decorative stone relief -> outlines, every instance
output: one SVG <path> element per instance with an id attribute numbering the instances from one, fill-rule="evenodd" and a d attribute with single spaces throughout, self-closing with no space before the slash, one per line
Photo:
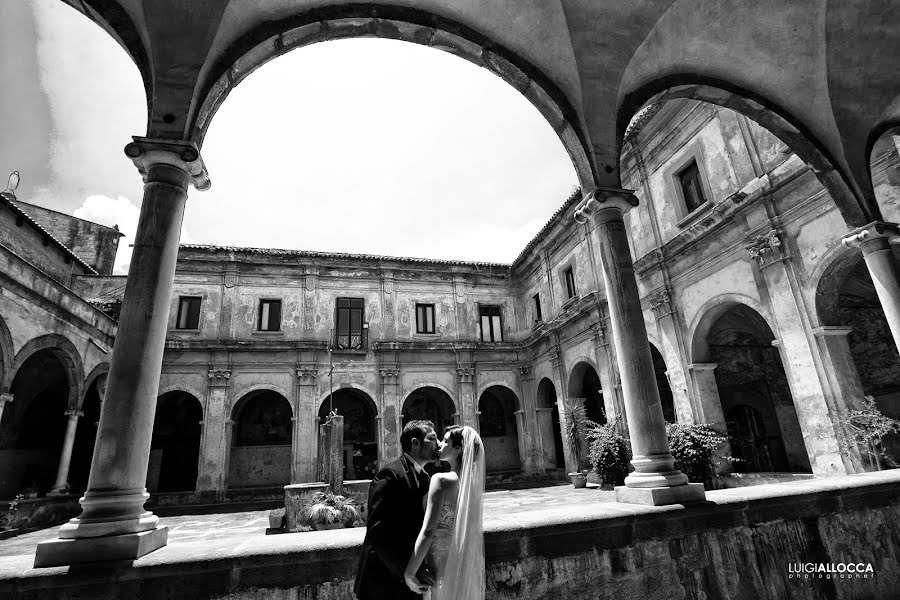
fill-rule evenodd
<path id="1" fill-rule="evenodd" d="M 550 349 L 548 354 L 551 364 L 554 368 L 558 368 L 560 363 L 561 351 L 560 346 L 555 346 Z"/>
<path id="2" fill-rule="evenodd" d="M 520 380 L 528 380 L 532 379 L 533 375 L 530 365 L 526 364 L 518 364 L 517 367 L 518 375 Z"/>
<path id="3" fill-rule="evenodd" d="M 224 281 L 224 286 L 227 288 L 233 288 L 238 282 L 238 274 L 233 272 L 226 272 L 223 277 Z"/>
<path id="4" fill-rule="evenodd" d="M 665 288 L 650 298 L 650 306 L 653 311 L 656 318 L 658 319 L 675 313 L 676 312 L 673 306 L 669 289 Z"/>
<path id="5" fill-rule="evenodd" d="M 400 372 L 400 369 L 397 367 L 380 367 L 379 370 L 379 374 L 384 384 L 397 384 Z"/>
<path id="6" fill-rule="evenodd" d="M 605 329 L 602 324 L 598 322 L 591 325 L 591 338 L 595 346 L 606 345 L 607 343 Z"/>
<path id="7" fill-rule="evenodd" d="M 299 364 L 296 368 L 296 377 L 297 375 L 299 385 L 315 385 L 318 373 L 317 365 L 313 364 Z"/>
<path id="8" fill-rule="evenodd" d="M 473 383 L 475 376 L 475 365 L 458 365 L 457 372 L 460 383 Z"/>
<path id="9" fill-rule="evenodd" d="M 228 387 L 231 374 L 231 370 L 227 368 L 217 368 L 213 367 L 208 369 L 208 385 L 211 387 Z"/>
<path id="10" fill-rule="evenodd" d="M 768 232 L 759 236 L 744 248 L 746 248 L 751 258 L 756 261 L 761 268 L 765 267 L 775 262 L 789 258 L 786 254 L 782 241 L 780 238 L 781 233 L 778 229 L 773 229 Z"/>

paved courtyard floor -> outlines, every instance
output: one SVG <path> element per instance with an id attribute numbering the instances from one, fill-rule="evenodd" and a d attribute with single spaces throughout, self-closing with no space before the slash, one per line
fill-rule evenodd
<path id="1" fill-rule="evenodd" d="M 168 546 L 158 552 L 168 553 L 201 545 L 207 548 L 234 548 L 265 537 L 265 529 L 269 526 L 267 510 L 235 513 L 160 517 L 160 523 L 169 527 Z M 572 511 L 572 504 L 576 502 L 587 512 L 593 512 L 588 508 L 603 503 L 614 502 L 614 492 L 592 487 L 582 490 L 576 490 L 568 483 L 553 486 L 527 489 L 490 491 L 485 494 L 485 525 L 488 527 L 521 520 L 529 514 L 539 513 L 546 516 Z M 33 558 L 38 542 L 57 538 L 59 525 L 0 541 L 0 572 L 5 564 L 16 563 L 20 567 L 27 557 Z M 317 534 L 310 532 L 269 536 L 272 543 L 277 536 L 279 544 L 292 539 L 297 541 Z M 363 531 L 361 527 L 358 534 L 361 540 Z"/>

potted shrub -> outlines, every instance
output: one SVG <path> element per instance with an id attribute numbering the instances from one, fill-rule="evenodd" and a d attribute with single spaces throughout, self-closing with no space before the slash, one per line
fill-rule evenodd
<path id="1" fill-rule="evenodd" d="M 564 406 L 567 416 L 567 420 L 565 428 L 565 436 L 567 441 L 572 449 L 576 467 L 580 469 L 583 460 L 582 451 L 582 442 L 587 440 L 587 433 L 599 425 L 588 419 L 583 399 L 567 398 Z M 568 474 L 575 488 L 586 488 L 588 468 L 583 470 L 577 471 Z"/>
<path id="2" fill-rule="evenodd" d="M 590 441 L 589 452 L 589 460 L 594 470 L 600 477 L 603 485 L 624 485 L 624 479 L 630 470 L 630 445 L 627 438 L 620 433 L 613 424 L 603 424 L 592 428 L 586 435 Z"/>
<path id="3" fill-rule="evenodd" d="M 685 474 L 691 482 L 704 483 L 710 488 L 715 471 L 714 459 L 727 440 L 725 436 L 708 424 L 678 424 L 666 423 L 666 430 L 670 451 L 675 461 L 675 467 Z M 729 461 L 734 460 L 729 456 L 719 457 Z"/>
<path id="4" fill-rule="evenodd" d="M 351 527 L 361 519 L 362 512 L 353 501 L 339 495 L 335 495 L 330 492 L 315 492 L 308 503 L 299 510 L 298 519 L 301 524 L 309 526 L 316 530 Z"/>

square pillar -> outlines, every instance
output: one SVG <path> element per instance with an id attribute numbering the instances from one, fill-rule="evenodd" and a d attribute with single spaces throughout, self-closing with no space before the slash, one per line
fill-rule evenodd
<path id="1" fill-rule="evenodd" d="M 204 495 L 211 495 L 216 502 L 224 500 L 225 483 L 227 472 L 226 467 L 228 450 L 226 424 L 230 416 L 227 411 L 231 372 L 230 366 L 218 367 L 212 364 L 208 370 L 208 385 L 200 448 L 200 455 L 198 467 L 197 491 Z"/>

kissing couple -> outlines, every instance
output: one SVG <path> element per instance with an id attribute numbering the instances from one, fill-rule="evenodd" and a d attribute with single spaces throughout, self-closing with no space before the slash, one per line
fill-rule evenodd
<path id="1" fill-rule="evenodd" d="M 410 600 L 422 598 L 423 593 L 432 600 L 485 600 L 485 573 L 482 517 L 485 474 L 484 451 L 479 434 L 470 426 L 449 426 L 440 441 L 431 421 L 414 420 L 403 428 L 400 438 L 402 457 L 383 467 L 371 482 L 369 491 L 367 531 L 363 545 L 354 590 L 358 600 Z M 424 467 L 437 461 L 449 463 L 450 470 L 429 476 Z"/>

